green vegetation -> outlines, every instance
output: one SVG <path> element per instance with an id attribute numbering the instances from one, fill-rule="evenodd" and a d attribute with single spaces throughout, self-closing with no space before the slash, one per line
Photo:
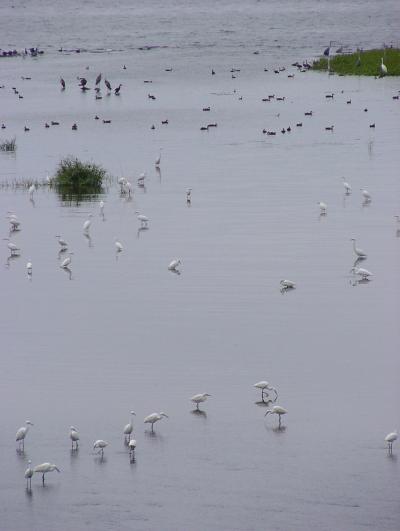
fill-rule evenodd
<path id="1" fill-rule="evenodd" d="M 15 152 L 17 147 L 16 144 L 16 139 L 14 136 L 14 138 L 0 142 L 0 150 L 2 151 L 11 152 Z"/>
<path id="2" fill-rule="evenodd" d="M 356 75 L 379 76 L 381 72 L 380 68 L 382 59 L 387 68 L 387 75 L 396 76 L 400 76 L 400 49 L 392 48 L 387 48 L 383 49 L 376 49 L 357 52 L 350 54 L 341 54 L 330 57 L 330 71 L 344 75 Z M 313 63 L 313 70 L 328 71 L 328 57 L 323 57 Z"/>
<path id="3" fill-rule="evenodd" d="M 57 169 L 54 180 L 54 184 L 58 191 L 64 197 L 91 195 L 97 195 L 103 191 L 103 180 L 107 175 L 105 170 L 100 166 L 93 163 L 83 162 L 73 158 L 69 157 L 61 161 Z"/>

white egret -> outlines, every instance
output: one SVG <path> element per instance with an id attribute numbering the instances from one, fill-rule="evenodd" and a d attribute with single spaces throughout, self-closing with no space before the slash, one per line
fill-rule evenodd
<path id="1" fill-rule="evenodd" d="M 68 257 L 64 259 L 60 266 L 61 268 L 68 269 L 68 268 L 71 263 L 71 257 L 73 254 L 74 253 L 70 252 Z"/>
<path id="2" fill-rule="evenodd" d="M 24 476 L 27 481 L 27 483 L 26 487 L 29 491 L 31 488 L 31 479 L 34 473 L 34 472 L 30 465 L 31 465 L 31 460 L 28 460 L 28 467 L 25 471 Z"/>
<path id="3" fill-rule="evenodd" d="M 122 195 L 124 192 L 124 186 L 126 182 L 126 179 L 124 177 L 120 177 L 118 180 L 118 184 L 120 185 L 120 191 Z"/>
<path id="4" fill-rule="evenodd" d="M 325 215 L 327 212 L 327 204 L 323 202 L 319 202 L 318 204 L 320 208 L 320 211 L 321 215 Z"/>
<path id="5" fill-rule="evenodd" d="M 278 415 L 279 419 L 279 427 L 281 427 L 281 416 L 286 414 L 287 412 L 287 410 L 280 406 L 276 405 L 277 406 L 273 406 L 272 409 L 266 411 L 265 416 L 266 416 L 269 414 L 274 414 Z"/>
<path id="6" fill-rule="evenodd" d="M 206 401 L 208 397 L 211 397 L 211 395 L 207 393 L 200 393 L 202 394 L 197 394 L 191 397 L 190 399 L 195 405 L 196 403 L 197 410 L 199 410 L 199 404 Z"/>
<path id="7" fill-rule="evenodd" d="M 136 416 L 136 413 L 133 411 L 130 412 L 131 418 L 131 419 L 129 423 L 125 425 L 123 432 L 126 440 L 130 441 L 130 437 L 133 431 L 133 416 Z"/>
<path id="8" fill-rule="evenodd" d="M 383 56 L 381 59 L 381 63 L 380 68 L 381 76 L 386 76 L 388 71 L 386 66 L 383 62 Z"/>
<path id="9" fill-rule="evenodd" d="M 151 430 L 153 433 L 154 429 L 154 423 L 155 423 L 163 418 L 169 418 L 167 417 L 169 416 L 162 412 L 158 413 L 153 413 L 149 415 L 144 418 L 144 423 L 150 423 L 151 425 Z"/>
<path id="10" fill-rule="evenodd" d="M 155 166 L 158 167 L 160 166 L 161 160 L 161 148 L 160 151 L 159 155 L 156 159 L 155 162 Z"/>
<path id="11" fill-rule="evenodd" d="M 146 176 L 146 172 L 142 172 L 138 178 L 137 181 L 139 186 L 143 186 L 144 184 L 144 183 Z"/>
<path id="12" fill-rule="evenodd" d="M 7 246 L 10 251 L 11 256 L 14 256 L 20 253 L 20 248 L 12 242 L 11 242 L 9 238 L 3 238 L 3 239 L 8 241 L 8 242 Z"/>
<path id="13" fill-rule="evenodd" d="M 362 280 L 370 280 L 369 276 L 370 277 L 373 276 L 373 273 L 372 273 L 366 269 L 362 268 L 353 267 L 351 270 L 353 273 L 360 276 Z"/>
<path id="14" fill-rule="evenodd" d="M 343 176 L 342 181 L 343 179 L 343 185 L 345 189 L 345 193 L 348 195 L 350 194 L 352 190 L 351 185 L 347 182 L 345 180 Z"/>
<path id="15" fill-rule="evenodd" d="M 104 207 L 105 205 L 104 201 L 101 200 L 99 204 L 100 213 L 103 217 L 104 213 Z"/>
<path id="16" fill-rule="evenodd" d="M 361 190 L 365 202 L 370 202 L 371 200 L 371 195 L 366 189 L 362 189 L 361 187 L 360 191 Z"/>
<path id="17" fill-rule="evenodd" d="M 73 426 L 71 426 L 69 436 L 71 440 L 71 446 L 72 450 L 76 450 L 78 449 L 78 445 L 79 439 L 80 439 L 78 430 Z M 75 443 L 75 447 L 74 449 L 74 445 Z"/>
<path id="18" fill-rule="evenodd" d="M 269 382 L 265 381 L 261 381 L 254 384 L 255 389 L 256 388 L 261 389 L 261 398 L 263 403 L 265 394 L 268 398 L 269 394 L 265 391 L 274 391 L 277 400 L 278 394 L 275 388 L 269 385 Z"/>
<path id="19" fill-rule="evenodd" d="M 29 195 L 31 200 L 33 199 L 33 195 L 36 189 L 34 184 L 32 184 L 29 188 Z"/>
<path id="20" fill-rule="evenodd" d="M 280 280 L 280 285 L 282 290 L 294 289 L 296 288 L 296 284 L 292 281 L 287 279 L 282 279 L 284 280 Z"/>
<path id="21" fill-rule="evenodd" d="M 367 256 L 367 254 L 361 249 L 357 247 L 356 246 L 356 239 L 352 238 L 351 240 L 353 243 L 353 248 L 356 255 L 360 258 L 366 258 Z"/>
<path id="22" fill-rule="evenodd" d="M 123 251 L 123 247 L 121 243 L 116 238 L 115 240 L 115 244 L 116 252 L 118 253 Z"/>
<path id="23" fill-rule="evenodd" d="M 68 246 L 67 242 L 62 238 L 61 237 L 60 235 L 59 235 L 54 236 L 58 239 L 58 242 L 61 248 L 61 250 L 65 250 Z"/>
<path id="24" fill-rule="evenodd" d="M 88 217 L 88 219 L 84 222 L 83 226 L 83 230 L 86 235 L 89 231 L 90 227 L 92 223 L 91 217 L 92 219 L 92 214 L 89 214 Z"/>
<path id="25" fill-rule="evenodd" d="M 8 217 L 10 225 L 10 229 L 11 231 L 15 231 L 20 230 L 20 222 L 15 214 L 12 214 L 9 216 Z"/>
<path id="26" fill-rule="evenodd" d="M 169 270 L 173 271 L 177 271 L 178 266 L 181 264 L 181 260 L 179 259 L 175 259 L 171 261 L 168 267 Z"/>
<path id="27" fill-rule="evenodd" d="M 134 456 L 135 451 L 137 443 L 135 439 L 130 439 L 128 444 L 129 450 L 129 451 L 131 458 Z"/>
<path id="28" fill-rule="evenodd" d="M 128 181 L 126 181 L 124 186 L 125 186 L 126 193 L 128 194 L 128 197 L 131 197 L 132 191 L 132 186 L 130 182 Z"/>
<path id="29" fill-rule="evenodd" d="M 32 275 L 32 262 L 29 260 L 26 265 L 27 274 L 30 275 Z"/>
<path id="30" fill-rule="evenodd" d="M 54 464 L 48 463 L 47 462 L 36 466 L 33 468 L 34 473 L 41 473 L 42 475 L 42 483 L 44 487 L 45 479 L 45 474 L 51 472 L 55 471 L 60 472 L 59 468 Z"/>
<path id="31" fill-rule="evenodd" d="M 22 450 L 24 450 L 24 441 L 27 434 L 29 430 L 30 426 L 33 426 L 33 423 L 28 420 L 24 423 L 27 424 L 23 427 L 19 428 L 16 434 L 16 441 L 17 443 L 18 441 L 20 449 L 22 445 Z"/>
<path id="32" fill-rule="evenodd" d="M 142 214 L 141 214 L 137 211 L 136 210 L 137 217 L 140 222 L 142 227 L 148 227 L 149 218 L 146 216 Z"/>
<path id="33" fill-rule="evenodd" d="M 98 453 L 101 454 L 102 457 L 104 453 L 104 449 L 108 446 L 108 442 L 107 442 L 103 440 L 96 440 L 93 446 L 93 449 L 100 449 Z"/>
<path id="34" fill-rule="evenodd" d="M 397 431 L 396 431 L 389 433 L 385 438 L 385 442 L 389 443 L 388 444 L 388 450 L 391 455 L 392 451 L 392 446 L 394 441 L 397 440 L 398 436 Z"/>

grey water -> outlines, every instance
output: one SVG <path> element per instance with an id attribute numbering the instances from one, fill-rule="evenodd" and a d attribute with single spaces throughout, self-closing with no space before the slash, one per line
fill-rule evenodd
<path id="1" fill-rule="evenodd" d="M 17 153 L 0 153 L 0 188 L 1 238 L 9 237 L 7 212 L 15 211 L 23 229 L 10 237 L 21 249 L 20 257 L 10 258 L 5 240 L 0 247 L 1 329 L 0 416 L 0 530 L 227 530 L 399 530 L 399 447 L 388 456 L 383 437 L 399 427 L 399 287 L 400 227 L 393 217 L 400 212 L 399 101 L 391 99 L 400 89 L 397 78 L 374 79 L 299 72 L 291 63 L 315 58 L 331 40 L 354 48 L 397 44 L 400 17 L 397 2 L 303 1 L 142 2 L 6 1 L 0 4 L 0 48 L 41 47 L 44 56 L 0 58 L 0 122 L 5 124 L 0 139 L 16 136 Z M 112 175 L 100 197 L 66 202 L 49 186 L 39 186 L 31 202 L 27 191 L 14 183 L 53 175 L 61 158 L 70 155 L 102 164 Z M 278 389 L 278 404 L 288 409 L 280 430 L 275 416 L 264 417 L 266 408 L 253 384 L 265 379 Z M 49 460 L 62 470 L 47 475 L 45 488 L 37 476 L 27 492 L 23 475 L 29 458 L 35 465 Z M 373 271 L 372 281 L 359 283 L 350 271 L 354 263 L 351 237 L 369 256 L 359 265 Z M 121 95 L 94 100 L 94 79 L 100 71 L 115 86 L 122 84 Z M 134 409 L 135 461 L 130 462 L 122 431 Z M 56 234 L 63 235 L 73 253 L 70 271 L 62 269 Z M 15 432 L 28 419 L 35 423 L 26 437 L 24 454 L 16 451 Z M 142 419 L 154 411 L 165 411 L 170 417 L 156 424 L 153 436 Z M 197 414 L 188 398 L 201 391 L 212 395 Z M 132 199 L 120 195 L 117 178 L 128 177 L 134 191 Z M 80 450 L 70 452 L 69 426 L 80 429 Z M 103 460 L 92 451 L 93 442 L 101 437 L 109 442 Z M 278 284 L 283 277 L 295 281 L 296 289 L 282 293 Z M 148 230 L 140 230 L 136 210 L 150 217 Z M 172 258 L 181 258 L 180 276 L 167 270 Z M 89 239 L 83 235 L 82 224 L 93 213 Z M 86 77 L 91 90 L 83 94 L 76 77 Z M 360 187 L 370 191 L 373 201 L 364 205 Z M 261 102 L 269 94 L 285 97 L 284 101 Z M 345 196 L 342 177 L 352 185 L 352 194 Z M 320 216 L 319 200 L 328 204 L 327 216 Z M 136 184 L 142 171 L 147 173 L 144 189 Z M 122 253 L 115 254 L 115 237 L 125 246 Z M 186 188 L 192 188 L 192 204 L 186 204 Z M 153 164 L 162 147 L 160 172 Z M 31 278 L 25 271 L 28 260 L 34 265 Z M 262 128 L 277 131 L 276 137 L 262 134 Z M 204 132 L 199 128 L 212 122 L 219 125 Z M 59 76 L 65 78 L 67 89 L 60 91 Z M 104 218 L 99 213 L 99 200 L 105 201 Z M 43 127 L 54 119 L 60 126 Z"/>

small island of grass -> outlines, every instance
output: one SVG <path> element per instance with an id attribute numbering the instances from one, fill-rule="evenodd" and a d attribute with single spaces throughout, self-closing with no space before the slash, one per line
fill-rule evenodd
<path id="1" fill-rule="evenodd" d="M 314 62 L 312 68 L 313 70 L 326 71 L 330 71 L 342 75 L 381 76 L 381 64 L 382 58 L 387 70 L 387 75 L 392 76 L 400 76 L 400 49 L 396 48 L 386 48 L 384 49 L 377 49 L 362 51 L 358 51 L 348 54 L 339 54 L 330 57 L 328 69 L 328 57 L 325 56 Z"/>
<path id="2" fill-rule="evenodd" d="M 103 181 L 107 174 L 105 169 L 100 166 L 93 163 L 86 162 L 82 162 L 75 158 L 69 157 L 62 160 L 59 164 L 54 179 L 54 184 L 59 192 L 64 196 L 73 196 L 96 195 L 102 192 L 103 188 Z"/>

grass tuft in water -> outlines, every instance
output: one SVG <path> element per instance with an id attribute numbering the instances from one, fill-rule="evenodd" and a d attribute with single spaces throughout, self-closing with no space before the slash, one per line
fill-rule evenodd
<path id="1" fill-rule="evenodd" d="M 1 141 L 0 144 L 0 149 L 1 151 L 10 152 L 15 152 L 17 148 L 16 142 L 16 138 L 14 136 L 14 138 L 7 140 Z"/>
<path id="2" fill-rule="evenodd" d="M 98 165 L 93 163 L 79 161 L 77 158 L 68 157 L 62 160 L 57 169 L 54 179 L 54 183 L 58 191 L 63 195 L 79 195 L 77 196 L 98 194 L 103 191 L 103 181 L 107 174 L 105 169 Z"/>
<path id="3" fill-rule="evenodd" d="M 353 75 L 380 76 L 381 72 L 380 69 L 382 57 L 387 69 L 387 75 L 392 76 L 400 76 L 400 49 L 394 48 L 386 48 L 382 49 L 377 49 L 362 51 L 358 51 L 351 54 L 341 54 L 330 57 L 330 71 L 343 75 Z M 328 57 L 322 57 L 313 63 L 312 70 L 328 71 Z"/>

